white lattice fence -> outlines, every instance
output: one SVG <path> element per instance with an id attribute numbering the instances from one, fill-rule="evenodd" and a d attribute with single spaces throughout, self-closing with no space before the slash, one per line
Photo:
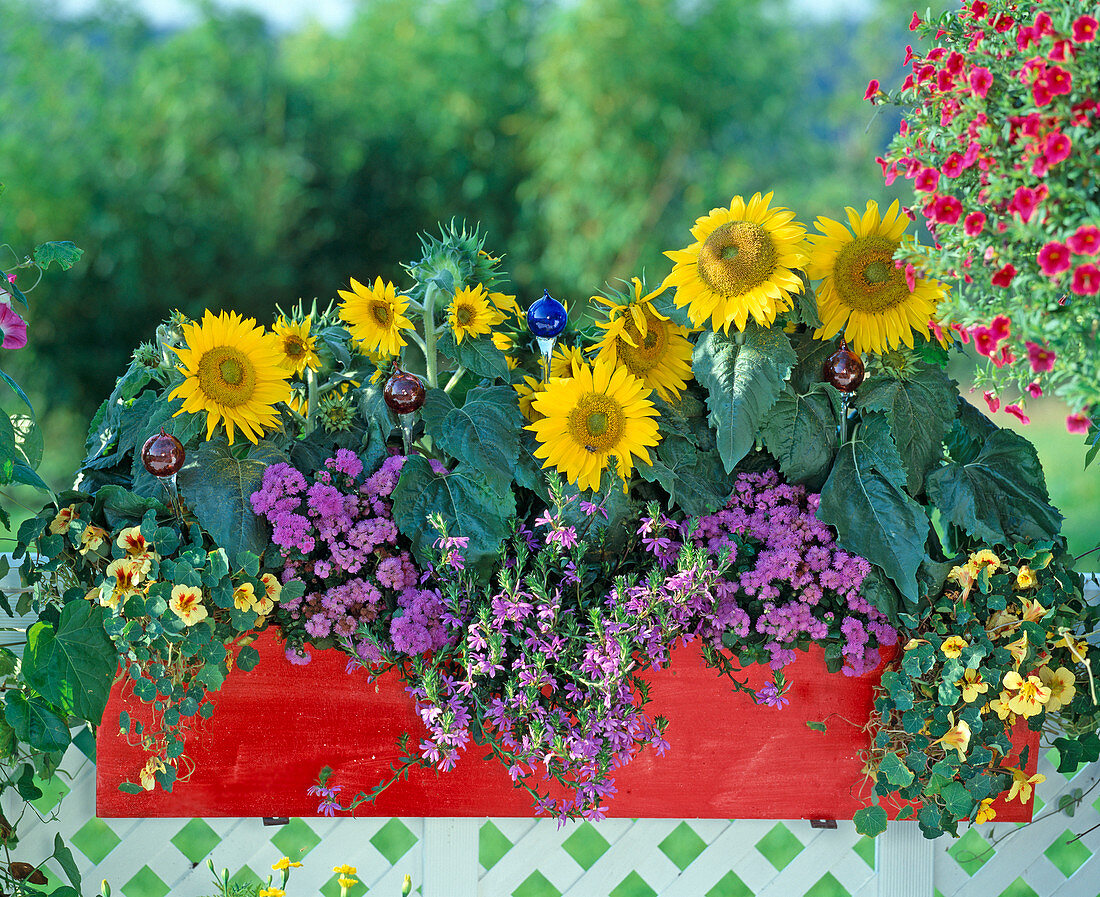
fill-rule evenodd
<path id="1" fill-rule="evenodd" d="M 337 897 L 339 890 L 332 867 L 346 862 L 356 866 L 363 884 L 351 890 L 351 897 L 397 897 L 404 874 L 410 874 L 421 897 L 865 897 L 896 897 L 972 895 L 983 897 L 1095 897 L 1100 891 L 1100 828 L 1069 844 L 1074 835 L 1100 824 L 1100 788 L 1088 791 L 1100 778 L 1100 763 L 1085 767 L 1068 781 L 1054 771 L 1049 754 L 1039 766 L 1049 779 L 1039 788 L 1038 821 L 1027 827 L 995 822 L 966 830 L 962 838 L 924 842 L 909 824 L 896 825 L 876 843 L 857 835 L 850 822 L 840 822 L 835 830 L 813 829 L 807 821 L 617 820 L 559 827 L 546 820 L 296 819 L 275 828 L 254 819 L 98 820 L 94 815 L 94 747 L 87 733 L 80 734 L 62 766 L 72 778 L 35 803 L 46 816 L 63 796 L 59 818 L 26 825 L 23 847 L 27 856 L 50 853 L 55 831 L 69 841 L 86 882 L 84 894 L 93 895 L 104 877 L 125 897 L 199 897 L 212 893 L 207 859 L 239 880 L 268 876 L 271 864 L 285 854 L 304 862 L 291 881 L 291 897 Z M 1058 810 L 1059 798 L 1079 788 L 1084 795 L 1072 819 Z"/>

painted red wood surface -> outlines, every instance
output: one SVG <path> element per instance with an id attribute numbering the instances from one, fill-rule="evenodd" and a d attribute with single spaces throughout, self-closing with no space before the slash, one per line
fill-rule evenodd
<path id="1" fill-rule="evenodd" d="M 102 817 L 317 816 L 317 799 L 305 793 L 321 768 L 329 764 L 345 798 L 382 780 L 398 755 L 397 738 L 408 730 L 416 742 L 423 730 L 402 685 L 392 674 L 368 684 L 364 671 L 345 673 L 346 657 L 335 651 L 315 651 L 309 666 L 291 666 L 271 632 L 257 640 L 261 661 L 250 673 L 234 672 L 214 698 L 216 713 L 193 730 L 186 750 L 195 772 L 167 794 L 159 790 L 131 796 L 117 790 L 121 781 L 136 781 L 145 755 L 119 735 L 115 722 L 124 708 L 135 718 L 147 718 L 147 710 L 134 697 L 124 698 L 116 682 L 97 742 L 97 814 Z M 858 679 L 827 673 L 820 648 L 801 656 L 784 671 L 792 683 L 789 708 L 756 707 L 703 664 L 696 646 L 677 649 L 670 669 L 652 673 L 651 712 L 667 716 L 670 750 L 662 758 L 647 750 L 617 775 L 618 794 L 609 804 L 610 816 L 665 818 L 851 818 L 868 790 L 860 771 L 869 740 L 860 727 L 867 720 L 881 670 Z M 473 745 L 450 773 L 419 770 L 358 811 L 358 816 L 529 816 L 532 811 L 527 792 L 515 789 L 500 763 L 481 759 L 486 751 Z M 998 820 L 1030 820 L 1031 804 L 998 805 Z M 751 685 L 763 684 L 768 672 L 756 666 L 747 671 Z M 826 734 L 807 729 L 806 720 L 828 720 Z M 1033 742 L 1029 767 L 1034 772 L 1037 734 L 1020 734 Z"/>

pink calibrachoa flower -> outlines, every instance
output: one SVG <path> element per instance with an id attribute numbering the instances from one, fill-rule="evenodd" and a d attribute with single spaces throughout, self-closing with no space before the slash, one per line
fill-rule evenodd
<path id="1" fill-rule="evenodd" d="M 1100 291 L 1100 269 L 1091 263 L 1078 266 L 1075 270 L 1071 286 L 1072 291 L 1080 295 L 1097 295 Z M 7 342 L 5 339 L 5 347 Z"/>
<path id="2" fill-rule="evenodd" d="M 6 349 L 19 349 L 25 347 L 27 343 L 27 323 L 7 304 L 2 304 L 0 308 L 0 334 L 2 334 L 2 347 Z"/>
<path id="3" fill-rule="evenodd" d="M 992 275 L 991 279 L 991 283 L 995 286 L 1006 288 L 1010 286 L 1017 272 L 1016 267 L 1010 263 L 1004 266 Z"/>
<path id="4" fill-rule="evenodd" d="M 1027 385 L 1026 390 L 1032 398 L 1040 398 L 1043 394 L 1042 389 L 1038 382 L 1033 381 Z"/>
<path id="5" fill-rule="evenodd" d="M 1047 135 L 1044 143 L 1043 158 L 1048 167 L 1065 160 L 1070 154 L 1072 150 L 1072 141 L 1068 136 L 1058 131 L 1053 131 Z"/>
<path id="6" fill-rule="evenodd" d="M 1037 255 L 1037 261 L 1042 272 L 1049 277 L 1054 277 L 1070 268 L 1070 252 L 1066 245 L 1056 241 L 1051 241 L 1044 245 Z"/>
<path id="7" fill-rule="evenodd" d="M 989 332 L 992 337 L 999 342 L 1008 339 L 1010 335 L 1011 319 L 1005 315 L 996 315 L 990 325 Z"/>
<path id="8" fill-rule="evenodd" d="M 1029 416 L 1027 416 L 1020 405 L 1016 403 L 1013 403 L 1005 406 L 1005 412 L 1018 418 L 1025 425 L 1030 424 L 1031 421 Z"/>
<path id="9" fill-rule="evenodd" d="M 876 79 L 871 79 L 868 84 L 864 98 L 866 100 L 871 100 L 880 93 L 880 82 Z"/>
<path id="10" fill-rule="evenodd" d="M 983 212 L 977 211 L 967 215 L 964 220 L 964 231 L 967 236 L 976 236 L 981 233 L 985 226 L 987 220 L 986 216 Z"/>
<path id="11" fill-rule="evenodd" d="M 926 167 L 921 169 L 914 180 L 914 189 L 918 191 L 927 192 L 935 191 L 940 175 L 939 171 L 933 168 Z"/>
<path id="12" fill-rule="evenodd" d="M 956 224 L 962 213 L 962 204 L 956 197 L 947 195 L 937 197 L 932 206 L 932 216 L 937 222 L 947 224 Z"/>
<path id="13" fill-rule="evenodd" d="M 1098 22 L 1096 18 L 1088 15 L 1082 15 L 1073 23 L 1072 30 L 1072 35 L 1074 43 L 1087 43 L 1092 42 L 1096 38 L 1098 30 Z"/>
<path id="14" fill-rule="evenodd" d="M 1066 241 L 1068 246 L 1076 255 L 1094 255 L 1100 252 L 1100 228 L 1094 225 L 1082 225 Z"/>
<path id="15" fill-rule="evenodd" d="M 1063 68 L 1058 66 L 1052 66 L 1047 70 L 1045 78 L 1049 90 L 1052 95 L 1060 95 L 1069 94 L 1072 89 L 1072 76 L 1070 72 Z"/>
<path id="16" fill-rule="evenodd" d="M 1029 187 L 1019 186 L 1015 192 L 1013 199 L 1008 206 L 1009 210 L 1018 214 L 1025 223 L 1029 221 L 1039 203 L 1039 197 L 1036 191 Z"/>
<path id="17" fill-rule="evenodd" d="M 1029 362 L 1033 371 L 1038 372 L 1049 372 L 1053 370 L 1056 353 L 1049 349 L 1042 347 L 1030 340 L 1025 343 L 1028 353 Z"/>
<path id="18" fill-rule="evenodd" d="M 973 337 L 976 350 L 983 356 L 992 358 L 997 350 L 999 341 L 994 337 L 989 328 L 978 326 L 970 329 Z"/>
<path id="19" fill-rule="evenodd" d="M 911 20 L 909 26 L 909 31 L 916 31 L 920 25 L 922 21 L 919 16 L 917 12 L 914 12 Z"/>
<path id="20" fill-rule="evenodd" d="M 1066 421 L 1066 427 L 1068 432 L 1072 434 L 1088 434 L 1091 424 L 1091 420 L 1084 413 L 1078 412 L 1067 416 Z"/>
<path id="21" fill-rule="evenodd" d="M 1000 399 L 991 391 L 988 390 L 983 393 L 983 397 L 992 413 L 996 413 L 1000 408 Z"/>
<path id="22" fill-rule="evenodd" d="M 964 157 L 961 153 L 953 152 L 944 161 L 941 166 L 942 173 L 945 177 L 952 178 L 957 178 L 965 170 Z"/>

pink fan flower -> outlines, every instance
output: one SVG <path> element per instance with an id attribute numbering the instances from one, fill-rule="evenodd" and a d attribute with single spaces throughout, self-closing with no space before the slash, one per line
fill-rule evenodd
<path id="1" fill-rule="evenodd" d="M 1039 197 L 1036 191 L 1027 187 L 1022 186 L 1017 188 L 1013 198 L 1008 207 L 1010 211 L 1016 212 L 1025 223 L 1029 221 L 1039 202 Z"/>
<path id="2" fill-rule="evenodd" d="M 868 84 L 864 98 L 866 100 L 872 100 L 876 95 L 880 93 L 880 82 L 876 79 L 871 79 Z"/>
<path id="3" fill-rule="evenodd" d="M 935 190 L 940 176 L 939 170 L 925 166 L 917 175 L 914 181 L 914 189 L 918 191 L 927 192 L 931 192 Z"/>
<path id="4" fill-rule="evenodd" d="M 27 343 L 27 323 L 7 304 L 1 304 L 0 309 L 0 333 L 2 333 L 2 347 L 6 349 L 19 349 L 25 347 Z"/>
<path id="5" fill-rule="evenodd" d="M 991 323 L 989 330 L 991 336 L 998 342 L 1008 339 L 1010 335 L 1011 319 L 1005 315 L 996 315 Z"/>

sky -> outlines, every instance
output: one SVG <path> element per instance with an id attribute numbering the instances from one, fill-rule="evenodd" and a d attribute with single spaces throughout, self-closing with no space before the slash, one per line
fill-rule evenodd
<path id="1" fill-rule="evenodd" d="M 357 0 L 217 0 L 219 6 L 230 8 L 249 9 L 263 14 L 279 29 L 292 29 L 306 22 L 314 20 L 331 29 L 339 29 L 348 23 Z M 168 27 L 186 24 L 195 18 L 195 4 L 186 0 L 130 0 L 157 25 Z M 812 15 L 830 16 L 842 10 L 850 13 L 867 8 L 868 0 L 795 0 L 795 5 Z M 96 0 L 54 0 L 63 12 L 78 13 L 86 11 L 96 6 Z"/>

